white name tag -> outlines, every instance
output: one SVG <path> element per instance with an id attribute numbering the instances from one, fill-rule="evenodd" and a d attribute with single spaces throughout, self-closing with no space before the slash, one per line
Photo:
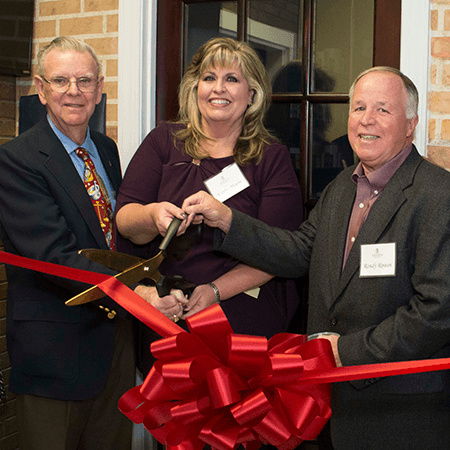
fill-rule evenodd
<path id="1" fill-rule="evenodd" d="M 250 186 L 248 181 L 237 164 L 233 163 L 225 168 L 218 174 L 204 181 L 204 183 L 210 194 L 222 203 Z"/>
<path id="2" fill-rule="evenodd" d="M 379 244 L 361 245 L 361 254 L 360 277 L 372 277 L 395 276 L 396 266 L 396 243 L 385 243 L 383 244 Z"/>

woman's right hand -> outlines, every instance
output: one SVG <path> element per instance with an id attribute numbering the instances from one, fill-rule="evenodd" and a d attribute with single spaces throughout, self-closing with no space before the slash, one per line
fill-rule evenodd
<path id="1" fill-rule="evenodd" d="M 165 236 L 167 229 L 172 221 L 174 217 L 176 217 L 183 220 L 185 226 L 187 216 L 182 210 L 173 204 L 169 202 L 161 202 L 157 203 L 153 203 L 150 211 L 153 221 L 160 235 Z M 182 227 L 183 223 L 179 227 L 177 234 L 182 234 L 186 227 Z"/>
<path id="2" fill-rule="evenodd" d="M 180 225 L 177 235 L 182 234 L 187 227 L 186 216 L 182 210 L 170 202 L 160 202 L 158 203 L 152 203 L 145 205 L 134 203 L 125 204 L 117 213 L 116 218 L 117 231 L 125 238 L 136 244 L 141 245 L 149 243 L 159 234 L 165 236 L 168 227 L 174 217 L 180 218 L 184 222 Z"/>

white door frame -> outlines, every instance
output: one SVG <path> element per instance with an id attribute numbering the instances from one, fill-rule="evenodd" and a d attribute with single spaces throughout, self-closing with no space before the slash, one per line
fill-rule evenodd
<path id="1" fill-rule="evenodd" d="M 427 143 L 428 101 L 430 64 L 429 60 L 430 50 L 430 0 L 406 0 L 402 2 L 402 18 L 400 68 L 402 72 L 410 78 L 416 86 L 419 92 L 419 122 L 415 134 L 415 144 L 422 155 L 426 156 Z"/>
<path id="2" fill-rule="evenodd" d="M 148 133 L 155 125 L 156 47 L 156 32 L 157 0 L 119 0 L 119 39 L 118 74 L 118 144 L 123 172 L 139 145 Z"/>

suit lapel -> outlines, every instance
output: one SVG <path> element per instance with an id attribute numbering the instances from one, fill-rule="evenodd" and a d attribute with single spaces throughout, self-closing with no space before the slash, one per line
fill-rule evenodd
<path id="1" fill-rule="evenodd" d="M 388 184 L 379 198 L 375 203 L 366 221 L 363 225 L 355 241 L 340 279 L 339 286 L 339 291 L 345 287 L 352 277 L 360 268 L 360 257 L 361 245 L 376 243 L 392 219 L 396 214 L 398 210 L 406 200 L 402 187 L 398 180 L 393 178 Z"/>
<path id="2" fill-rule="evenodd" d="M 340 277 L 335 294 L 332 300 L 333 303 L 354 276 L 358 276 L 357 272 L 360 267 L 360 251 L 361 245 L 377 243 L 389 224 L 396 214 L 399 209 L 407 200 L 404 190 L 412 184 L 415 171 L 422 160 L 414 146 L 410 154 L 388 183 L 380 197 L 375 203 L 366 221 L 363 225 L 355 241 L 350 253 L 344 269 Z"/>
<path id="3" fill-rule="evenodd" d="M 61 187 L 76 205 L 82 217 L 85 221 L 96 240 L 100 248 L 108 249 L 104 235 L 100 227 L 98 218 L 92 205 L 92 203 L 86 192 L 84 185 L 69 156 L 59 140 L 53 132 L 45 118 L 45 123 L 41 130 L 42 131 L 40 139 L 39 151 L 43 154 L 48 156 L 45 165 L 49 171 L 54 177 Z"/>
<path id="4" fill-rule="evenodd" d="M 333 215 L 330 224 L 329 238 L 330 252 L 330 259 L 328 263 L 330 267 L 331 286 L 337 287 L 340 279 L 348 225 L 356 193 L 356 185 L 352 180 L 350 175 L 346 179 L 342 187 L 334 198 L 334 204 L 337 205 L 333 210 Z M 354 171 L 354 166 L 349 172 L 350 174 Z"/>

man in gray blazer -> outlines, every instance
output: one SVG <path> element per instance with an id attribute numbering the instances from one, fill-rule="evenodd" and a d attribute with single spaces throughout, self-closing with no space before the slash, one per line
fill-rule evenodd
<path id="1" fill-rule="evenodd" d="M 125 450 L 131 447 L 131 422 L 118 411 L 117 402 L 125 391 L 135 385 L 135 367 L 133 335 L 131 317 L 108 297 L 95 303 L 72 307 L 65 306 L 65 301 L 90 286 L 12 266 L 7 266 L 8 289 L 7 296 L 7 347 L 11 362 L 10 390 L 16 394 L 19 440 L 21 450 L 74 450 L 78 449 Z M 78 147 L 86 148 L 111 200 L 112 208 L 121 180 L 120 162 L 117 147 L 112 139 L 88 128 L 88 122 L 100 100 L 104 82 L 97 57 L 90 47 L 72 38 L 58 37 L 38 54 L 38 68 L 35 83 L 41 101 L 47 108 L 47 117 L 30 129 L 0 148 L 0 236 L 7 252 L 35 259 L 86 270 L 114 275 L 112 271 L 78 254 L 79 249 L 94 248 L 108 250 L 107 239 L 83 181 L 86 176 L 85 163 L 75 154 Z M 149 299 L 151 288 L 138 286 L 135 291 Z M 181 309 L 175 298 L 167 296 L 176 306 L 170 317 Z"/>
<path id="2" fill-rule="evenodd" d="M 450 174 L 421 157 L 412 143 L 417 117 L 418 93 L 412 81 L 394 68 L 376 67 L 360 74 L 350 89 L 349 140 L 361 163 L 344 171 L 327 187 L 307 219 L 295 233 L 272 228 L 218 202 L 203 191 L 185 200 L 182 208 L 194 222 L 204 219 L 206 224 L 218 228 L 216 248 L 277 276 L 296 277 L 309 273 L 309 297 L 308 333 L 335 332 L 335 336 L 323 336 L 331 341 L 336 363 L 343 366 L 431 358 L 450 357 Z M 450 373 L 446 371 L 433 372 L 333 384 L 331 431 L 333 445 L 336 450 L 379 450 L 450 449 Z"/>

